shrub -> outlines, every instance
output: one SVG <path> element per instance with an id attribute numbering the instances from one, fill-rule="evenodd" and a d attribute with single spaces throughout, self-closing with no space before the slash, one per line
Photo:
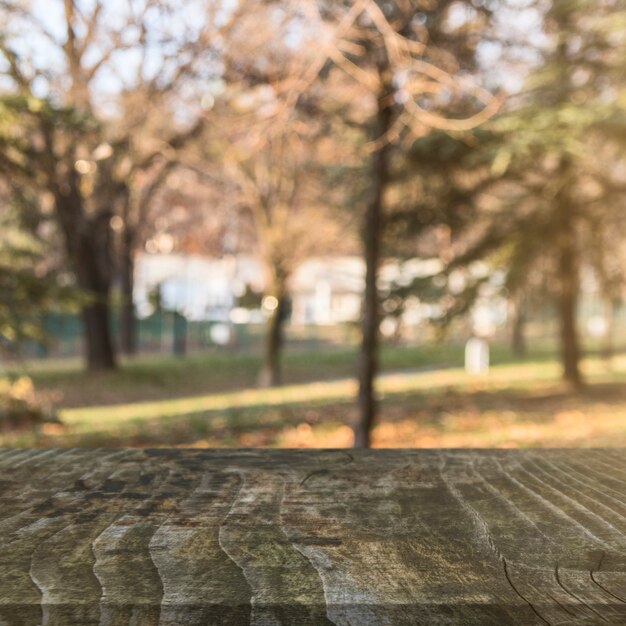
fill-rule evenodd
<path id="1" fill-rule="evenodd" d="M 46 422 L 60 422 L 54 411 L 42 395 L 35 391 L 32 380 L 26 376 L 22 376 L 13 381 L 7 378 L 0 378 L 0 431 L 30 428 L 35 428 L 39 425 Z"/>

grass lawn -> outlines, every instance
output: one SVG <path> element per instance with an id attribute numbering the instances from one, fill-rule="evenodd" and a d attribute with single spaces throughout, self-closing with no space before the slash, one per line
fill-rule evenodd
<path id="1" fill-rule="evenodd" d="M 1 446 L 152 446 L 243 447 L 266 446 L 293 447 L 339 447 L 351 445 L 351 424 L 355 418 L 354 353 L 348 350 L 320 353 L 294 353 L 285 358 L 286 386 L 269 391 L 252 388 L 259 361 L 254 356 L 208 355 L 178 359 L 138 360 L 125 364 L 118 373 L 89 377 L 71 364 L 51 367 L 40 364 L 28 369 L 39 389 L 58 390 L 63 426 L 45 425 L 37 432 L 26 431 L 0 434 Z M 381 418 L 373 433 L 374 446 L 385 447 L 626 446 L 626 355 L 614 358 L 612 370 L 596 358 L 586 359 L 584 368 L 589 384 L 583 392 L 571 393 L 559 383 L 559 366 L 547 351 L 533 353 L 524 362 L 514 362 L 505 349 L 493 350 L 494 365 L 487 377 L 472 377 L 461 370 L 462 347 L 451 346 L 414 349 L 387 348 L 383 353 L 383 375 L 377 384 L 381 400 Z M 430 365 L 446 367 L 435 371 L 418 371 Z"/>
<path id="2" fill-rule="evenodd" d="M 5 373 L 16 375 L 24 373 L 32 378 L 37 390 L 50 395 L 57 406 L 68 408 L 110 405 L 188 397 L 254 388 L 260 367 L 260 357 L 255 354 L 211 352 L 183 357 L 152 355 L 125 360 L 116 372 L 94 374 L 83 371 L 80 360 L 74 359 L 33 361 L 5 367 Z M 324 381 L 352 377 L 356 369 L 356 349 L 330 349 L 316 352 L 287 351 L 284 357 L 283 371 L 285 385 L 291 385 L 314 381 Z M 381 352 L 381 368 L 384 372 L 425 368 L 461 367 L 463 362 L 463 346 L 446 344 L 406 348 L 386 345 Z M 497 346 L 492 351 L 492 361 L 500 364 L 513 361 L 508 348 Z M 529 358 L 533 360 L 551 359 L 552 353 L 548 348 L 534 349 Z"/>

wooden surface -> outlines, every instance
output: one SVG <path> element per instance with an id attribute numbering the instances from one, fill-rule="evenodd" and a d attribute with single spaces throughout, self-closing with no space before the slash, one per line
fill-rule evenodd
<path id="1" fill-rule="evenodd" d="M 391 451 L 0 450 L 0 625 L 111 626 L 246 624 L 272 625 L 461 624 L 626 624 L 626 454 L 621 450 L 522 451 Z"/>

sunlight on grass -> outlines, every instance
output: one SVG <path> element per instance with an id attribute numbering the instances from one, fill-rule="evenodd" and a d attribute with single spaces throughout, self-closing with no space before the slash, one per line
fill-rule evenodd
<path id="1" fill-rule="evenodd" d="M 572 393 L 559 382 L 560 368 L 556 362 L 543 359 L 530 362 L 495 365 L 486 376 L 470 376 L 459 367 L 428 372 L 410 371 L 390 373 L 380 377 L 377 387 L 381 402 L 381 417 L 373 432 L 373 446 L 378 447 L 496 447 L 626 445 L 626 356 L 614 359 L 612 371 L 600 360 L 593 358 L 585 360 L 584 369 L 590 385 L 584 392 Z M 37 432 L 22 432 L 0 435 L 0 444 L 21 446 L 152 446 L 169 445 L 191 447 L 344 447 L 352 445 L 351 425 L 357 416 L 354 400 L 357 388 L 355 379 L 345 378 L 340 380 L 292 385 L 268 390 L 251 389 L 162 400 L 66 409 L 61 412 L 63 425 L 47 425 Z"/>
<path id="2" fill-rule="evenodd" d="M 215 394 L 179 399 L 64 410 L 61 414 L 62 421 L 77 428 L 83 427 L 90 430 L 99 425 L 106 425 L 129 420 L 150 419 L 158 417 L 174 418 L 179 415 L 205 411 L 213 411 L 260 406 L 275 406 L 287 404 L 325 402 L 341 400 L 351 401 L 358 389 L 354 378 L 336 381 L 320 382 L 286 386 L 267 390 L 251 389 L 229 393 Z M 492 369 L 492 373 L 484 377 L 469 376 L 461 368 L 422 373 L 400 373 L 383 376 L 378 382 L 377 389 L 382 395 L 446 387 L 496 388 L 504 383 L 508 386 L 524 384 L 530 381 L 558 375 L 558 366 L 554 363 L 530 363 L 522 365 L 504 365 Z"/>
<path id="3" fill-rule="evenodd" d="M 170 419 L 186 414 L 199 412 L 263 406 L 269 407 L 279 405 L 307 402 L 340 400 L 351 398 L 356 392 L 356 383 L 352 379 L 343 381 L 306 384 L 265 390 L 252 389 L 230 393 L 210 395 L 181 399 L 77 409 L 68 409 L 60 413 L 62 421 L 77 428 L 83 427 L 90 431 L 94 426 L 159 417 Z"/>

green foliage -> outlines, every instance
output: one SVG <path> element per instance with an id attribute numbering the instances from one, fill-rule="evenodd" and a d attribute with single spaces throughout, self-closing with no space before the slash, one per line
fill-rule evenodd
<path id="1" fill-rule="evenodd" d="M 43 177 L 48 176 L 55 165 L 54 161 L 68 156 L 59 152 L 55 154 L 51 144 L 54 135 L 63 134 L 65 138 L 65 150 L 71 151 L 77 138 L 85 138 L 99 131 L 98 123 L 89 115 L 72 108 L 60 107 L 46 99 L 36 98 L 31 95 L 0 94 L 0 174 L 10 178 L 13 185 L 18 180 L 22 183 L 36 183 L 38 187 L 43 187 Z"/>
<path id="2" fill-rule="evenodd" d="M 4 216 L 0 217 L 0 347 L 14 348 L 27 339 L 45 341 L 46 337 L 41 325 L 41 314 L 47 311 L 74 305 L 78 300 L 78 294 L 72 287 L 61 285 L 54 274 L 47 271 L 43 262 L 45 252 L 41 242 L 20 226 L 18 218 L 7 207 Z"/>
<path id="3" fill-rule="evenodd" d="M 236 306 L 248 309 L 257 309 L 261 308 L 263 294 L 254 290 L 249 284 L 246 283 L 244 293 L 237 297 Z"/>
<path id="4" fill-rule="evenodd" d="M 93 131 L 99 128 L 97 122 L 89 115 L 74 108 L 57 106 L 49 100 L 28 95 L 16 94 L 5 94 L 0 96 L 0 136 L 8 136 L 11 130 L 14 137 L 19 133 L 15 126 L 16 122 L 26 122 L 34 120 L 38 120 L 54 124 L 65 129 L 73 129 L 81 133 Z"/>
<path id="5" fill-rule="evenodd" d="M 487 124 L 482 133 L 488 137 L 466 167 L 470 168 L 481 153 L 490 163 L 491 210 L 475 213 L 477 225 L 482 224 L 482 232 L 453 263 L 460 267 L 478 259 L 488 259 L 491 265 L 507 270 L 506 288 L 511 293 L 543 291 L 555 295 L 559 288 L 559 244 L 569 236 L 575 249 L 576 273 L 582 265 L 593 268 L 603 288 L 616 294 L 623 283 L 623 270 L 615 271 L 613 259 L 619 257 L 625 230 L 619 217 L 625 186 L 619 182 L 626 136 L 626 87 L 622 73 L 626 39 L 614 28 L 615 20 L 624 19 L 625 14 L 619 2 L 554 1 L 547 9 L 543 26 L 551 41 L 543 50 L 543 62 L 529 77 L 523 91 L 505 111 Z"/>
<path id="6" fill-rule="evenodd" d="M 150 289 L 147 296 L 148 302 L 152 308 L 153 311 L 161 311 L 163 308 L 162 285 L 161 282 Z"/>

